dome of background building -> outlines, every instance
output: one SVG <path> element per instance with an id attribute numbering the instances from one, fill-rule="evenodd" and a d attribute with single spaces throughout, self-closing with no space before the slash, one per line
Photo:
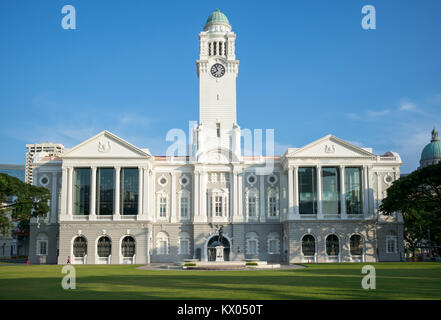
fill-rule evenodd
<path id="1" fill-rule="evenodd" d="M 424 167 L 441 162 L 441 142 L 438 136 L 438 132 L 435 127 L 432 131 L 432 138 L 430 143 L 425 146 L 422 152 L 420 162 L 420 168 Z"/>
<path id="2" fill-rule="evenodd" d="M 205 25 L 205 28 L 211 25 L 216 24 L 222 24 L 230 26 L 228 19 L 225 14 L 224 14 L 218 9 L 216 9 L 208 18 Z"/>

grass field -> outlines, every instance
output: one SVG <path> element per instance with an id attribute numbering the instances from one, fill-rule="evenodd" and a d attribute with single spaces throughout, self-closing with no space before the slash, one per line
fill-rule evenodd
<path id="1" fill-rule="evenodd" d="M 0 299 L 178 299 L 349 299 L 441 299 L 441 263 L 375 263 L 376 273 L 376 290 L 364 290 L 361 286 L 362 275 L 360 270 L 364 264 L 327 264 L 307 265 L 307 268 L 291 270 L 211 271 L 177 271 L 141 270 L 129 265 L 112 265 L 102 266 L 98 265 L 76 266 L 76 290 L 65 290 L 61 289 L 62 266 L 51 265 L 11 266 L 0 266 Z"/>

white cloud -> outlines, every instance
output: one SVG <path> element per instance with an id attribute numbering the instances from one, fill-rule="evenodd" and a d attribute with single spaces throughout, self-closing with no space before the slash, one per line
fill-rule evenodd
<path id="1" fill-rule="evenodd" d="M 352 120 L 359 120 L 361 118 L 358 114 L 354 113 L 348 113 L 347 112 L 346 117 Z"/>
<path id="2" fill-rule="evenodd" d="M 390 109 L 386 109 L 384 110 L 376 111 L 372 110 L 368 110 L 367 113 L 369 116 L 374 117 L 379 117 L 387 115 L 392 111 Z"/>
<path id="3" fill-rule="evenodd" d="M 401 111 L 413 112 L 418 113 L 423 113 L 423 111 L 414 103 L 410 101 L 404 100 L 402 100 L 400 104 L 399 109 Z"/>

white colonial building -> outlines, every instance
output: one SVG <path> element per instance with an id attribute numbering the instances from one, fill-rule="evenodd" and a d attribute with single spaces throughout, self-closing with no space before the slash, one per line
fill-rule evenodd
<path id="1" fill-rule="evenodd" d="M 153 156 L 148 149 L 141 149 L 107 131 L 102 132 L 58 156 L 35 157 L 34 165 L 34 184 L 48 187 L 52 192 L 51 210 L 46 219 L 31 220 L 30 263 L 65 263 L 69 256 L 73 263 L 110 263 L 114 264 L 129 263 L 172 262 L 194 257 L 203 261 L 214 260 L 215 248 L 218 244 L 217 228 L 223 225 L 225 260 L 242 260 L 246 258 L 257 258 L 268 261 L 307 262 L 399 261 L 403 256 L 403 222 L 400 214 L 385 217 L 377 210 L 389 185 L 400 176 L 401 159 L 398 154 L 391 152 L 381 156 L 373 154 L 371 148 L 360 148 L 331 135 L 326 136 L 300 148 L 290 148 L 281 156 L 242 156 L 241 131 L 236 118 L 236 81 L 239 63 L 235 55 L 235 36 L 225 15 L 216 9 L 209 17 L 203 31 L 199 35 L 201 53 L 196 67 L 200 85 L 200 119 L 193 131 L 189 155 L 184 157 Z"/>

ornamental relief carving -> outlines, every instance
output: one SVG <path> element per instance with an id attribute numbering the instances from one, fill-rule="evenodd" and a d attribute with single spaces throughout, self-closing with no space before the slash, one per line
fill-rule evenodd
<path id="1" fill-rule="evenodd" d="M 98 143 L 98 152 L 103 153 L 109 153 L 111 150 L 111 145 L 110 141 L 107 141 L 107 143 L 100 141 Z"/>
<path id="2" fill-rule="evenodd" d="M 336 149 L 335 150 L 335 145 L 325 145 L 325 153 L 332 154 L 330 153 L 335 153 Z"/>

